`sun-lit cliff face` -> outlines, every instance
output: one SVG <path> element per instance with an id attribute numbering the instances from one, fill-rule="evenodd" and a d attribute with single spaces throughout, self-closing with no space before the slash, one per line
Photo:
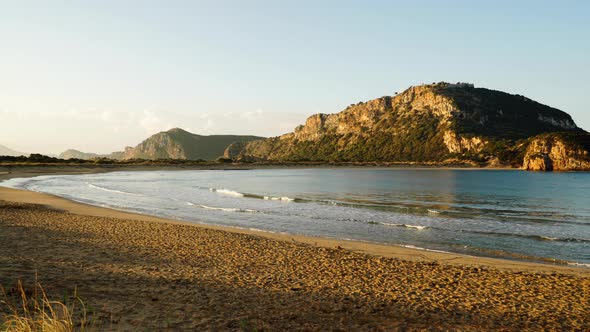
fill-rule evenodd
<path id="1" fill-rule="evenodd" d="M 233 145 L 225 150 L 225 157 L 245 161 L 350 161 L 439 162 L 450 158 L 484 162 L 517 163 L 519 141 L 546 132 L 581 132 L 569 115 L 564 112 L 536 102 L 522 96 L 475 87 L 470 84 L 438 83 L 412 87 L 394 96 L 386 96 L 369 101 L 351 105 L 341 112 L 334 114 L 316 114 L 309 117 L 304 124 L 295 128 L 294 132 L 277 137 Z"/>
<path id="2" fill-rule="evenodd" d="M 531 139 L 526 151 L 523 162 L 523 169 L 527 170 L 542 171 L 567 171 L 590 170 L 590 135 L 583 133 L 551 133 L 537 136 Z"/>

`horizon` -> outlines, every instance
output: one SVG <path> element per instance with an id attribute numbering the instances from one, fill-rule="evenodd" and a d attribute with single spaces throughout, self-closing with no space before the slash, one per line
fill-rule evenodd
<path id="1" fill-rule="evenodd" d="M 120 3 L 116 2 L 47 4 L 38 0 L 7 5 L 0 14 L 0 35 L 3 41 L 3 51 L 0 55 L 0 145 L 27 153 L 58 154 L 68 149 L 104 154 L 134 146 L 155 133 L 176 127 L 201 135 L 251 135 L 269 137 L 290 132 L 314 113 L 338 113 L 350 104 L 400 92 L 411 86 L 432 82 L 469 82 L 481 87 L 521 95 L 568 113 L 580 128 L 590 128 L 590 117 L 585 96 L 590 86 L 590 45 L 583 42 L 590 31 L 590 2 L 570 1 L 558 3 L 525 1 L 514 4 L 507 1 L 483 4 L 460 1 L 444 4 L 431 1 L 412 3 L 375 1 L 368 4 L 328 1 L 318 4 L 313 2 L 281 3 L 255 1 L 247 5 L 236 1 L 195 3 L 178 1 L 161 5 L 153 1 Z"/>

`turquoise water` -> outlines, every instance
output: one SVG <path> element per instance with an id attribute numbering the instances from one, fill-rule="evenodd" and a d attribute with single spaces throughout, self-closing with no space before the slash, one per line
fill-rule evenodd
<path id="1" fill-rule="evenodd" d="M 443 251 L 526 260 L 545 260 L 590 266 L 590 173 L 537 173 L 518 171 L 418 169 L 325 169 L 269 169 L 225 171 L 217 170 L 127 172 L 84 175 L 67 175 L 8 180 L 1 185 L 49 193 L 96 205 L 182 220 L 269 231 L 386 243 Z"/>

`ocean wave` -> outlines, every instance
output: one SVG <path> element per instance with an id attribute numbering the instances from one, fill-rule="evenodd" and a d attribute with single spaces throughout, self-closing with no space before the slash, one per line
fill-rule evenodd
<path id="1" fill-rule="evenodd" d="M 400 227 L 413 229 L 420 230 L 429 229 L 434 227 L 419 225 L 403 224 L 391 223 L 383 222 L 372 220 L 368 220 L 353 218 L 342 218 L 336 220 L 340 221 L 353 222 L 357 222 L 364 223 L 372 225 L 379 225 L 391 227 Z"/>
<path id="2" fill-rule="evenodd" d="M 555 214 L 542 216 L 536 215 L 529 215 L 525 212 L 520 213 L 515 213 L 511 214 L 507 213 L 503 213 L 495 215 L 498 221 L 506 223 L 513 223 L 516 221 L 530 223 L 537 223 L 546 224 L 550 223 L 557 224 L 569 224 L 586 226 L 590 226 L 590 223 L 584 220 L 574 220 L 580 218 L 574 215 L 562 214 Z"/>
<path id="3" fill-rule="evenodd" d="M 543 235 L 529 234 L 524 234 L 500 232 L 487 231 L 467 230 L 457 230 L 458 232 L 484 235 L 499 236 L 523 238 L 535 240 L 540 241 L 561 242 L 568 243 L 590 243 L 590 239 L 583 238 L 567 237 L 563 238 Z M 369 224 L 373 224 L 386 226 L 391 227 L 400 227 L 414 229 L 418 230 L 431 229 L 439 230 L 444 231 L 455 231 L 450 229 L 427 226 L 422 225 L 402 224 L 373 221 L 362 221 Z M 362 220 L 352 219 L 349 221 L 360 221 Z"/>
<path id="4" fill-rule="evenodd" d="M 474 246 L 469 246 L 470 250 L 478 253 L 482 253 L 486 255 L 490 255 L 492 257 L 499 257 L 504 258 L 517 259 L 523 261 L 534 261 L 554 264 L 563 265 L 567 265 L 572 262 L 556 258 L 545 257 L 527 254 L 525 253 L 513 252 L 500 249 L 493 249 Z"/>
<path id="5" fill-rule="evenodd" d="M 258 213 L 259 211 L 252 209 L 233 208 L 215 207 L 204 205 L 198 204 L 194 204 L 190 202 L 187 202 L 187 205 L 191 206 L 195 206 L 204 209 L 209 210 L 213 210 L 227 212 L 233 212 L 252 213 Z"/>
<path id="6" fill-rule="evenodd" d="M 462 212 L 461 211 L 447 208 L 448 207 L 442 207 L 444 210 L 429 208 L 427 206 L 415 204 L 407 204 L 403 202 L 376 202 L 352 200 L 338 200 L 316 199 L 298 199 L 295 201 L 305 202 L 309 202 L 326 205 L 327 205 L 357 209 L 370 210 L 384 212 L 389 212 L 406 214 L 419 215 L 427 214 L 433 217 L 436 216 L 451 216 Z"/>
<path id="7" fill-rule="evenodd" d="M 590 243 L 590 239 L 580 238 L 558 238 L 545 236 L 541 236 L 533 235 L 533 237 L 537 237 L 545 241 L 550 241 L 569 242 L 573 242 Z"/>
<path id="8" fill-rule="evenodd" d="M 140 194 L 132 193 L 108 188 L 99 186 L 91 183 L 88 183 L 88 187 L 108 192 L 123 194 L 128 195 L 139 196 L 143 196 Z"/>
<path id="9" fill-rule="evenodd" d="M 396 227 L 402 227 L 407 228 L 421 230 L 428 229 L 431 227 L 420 225 L 401 224 L 388 223 L 382 222 L 371 222 L 373 223 L 377 223 L 385 226 Z"/>
<path id="10" fill-rule="evenodd" d="M 479 234 L 497 236 L 504 236 L 511 237 L 526 238 L 541 241 L 569 242 L 590 243 L 590 239 L 569 237 L 565 238 L 553 237 L 544 235 L 528 234 L 509 233 L 503 232 L 484 231 L 466 230 L 459 230 L 460 232 L 467 233 Z"/>
<path id="11" fill-rule="evenodd" d="M 567 265 L 579 267 L 590 268 L 590 263 L 585 263 L 571 262 L 567 262 Z"/>
<path id="12" fill-rule="evenodd" d="M 543 236 L 538 236 L 541 240 L 552 241 L 559 241 L 560 239 L 555 237 Z"/>
<path id="13" fill-rule="evenodd" d="M 398 246 L 406 248 L 424 251 L 431 252 L 443 253 L 448 254 L 453 254 L 452 252 L 440 250 L 433 249 L 429 249 L 412 245 L 408 245 L 400 244 Z"/>
<path id="14" fill-rule="evenodd" d="M 285 196 L 281 197 L 263 196 L 264 201 L 265 200 L 278 201 L 287 201 L 291 202 L 296 200 L 293 198 L 287 197 Z"/>
<path id="15" fill-rule="evenodd" d="M 214 188 L 209 188 L 210 191 L 225 195 L 237 197 L 244 197 L 244 194 L 236 191 L 226 189 L 220 188 L 222 189 Z"/>
<path id="16" fill-rule="evenodd" d="M 268 196 L 249 193 L 244 193 L 232 190 L 221 188 L 208 188 L 210 192 L 215 192 L 221 194 L 235 197 L 239 197 L 259 199 L 266 200 L 275 201 L 292 202 L 297 200 L 291 197 L 283 196 Z"/>

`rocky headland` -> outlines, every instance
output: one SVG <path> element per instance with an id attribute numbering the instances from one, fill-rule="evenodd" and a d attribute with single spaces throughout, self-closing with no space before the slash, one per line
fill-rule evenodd
<path id="1" fill-rule="evenodd" d="M 329 162 L 382 162 L 461 163 L 488 166 L 523 167 L 527 169 L 537 169 L 535 158 L 530 157 L 525 163 L 524 155 L 536 149 L 537 142 L 544 139 L 546 133 L 565 133 L 573 143 L 562 145 L 568 162 L 555 161 L 556 167 L 542 170 L 574 170 L 589 169 L 583 159 L 588 150 L 587 145 L 575 143 L 589 134 L 577 126 L 570 115 L 562 111 L 539 103 L 523 96 L 481 88 L 465 83 L 450 84 L 445 82 L 411 87 L 401 93 L 351 105 L 341 112 L 333 114 L 316 114 L 309 117 L 304 124 L 297 127 L 293 132 L 267 139 L 232 144 L 224 152 L 224 157 L 238 161 L 284 161 L 295 162 L 306 161 Z M 546 158 L 558 157 L 550 152 Z M 569 150 L 575 145 L 577 150 Z"/>

